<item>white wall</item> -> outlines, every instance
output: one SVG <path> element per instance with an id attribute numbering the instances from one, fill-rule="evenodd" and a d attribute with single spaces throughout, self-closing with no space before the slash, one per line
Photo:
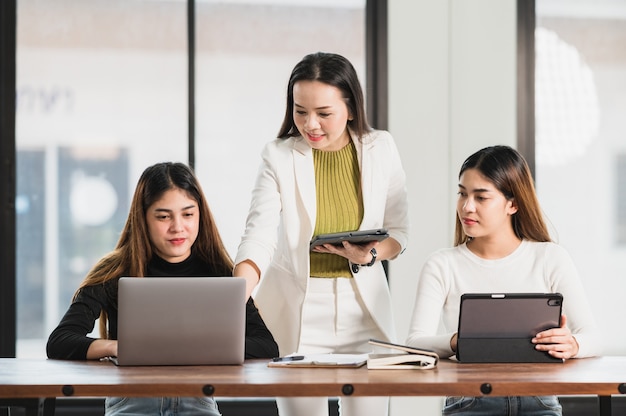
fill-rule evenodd
<path id="1" fill-rule="evenodd" d="M 452 244 L 457 173 L 462 161 L 473 152 L 487 145 L 500 144 L 516 145 L 516 0 L 510 0 L 388 0 L 389 54 L 389 129 L 397 141 L 407 175 L 411 221 L 411 238 L 406 253 L 390 264 L 392 292 L 400 341 L 406 337 L 419 271 L 427 255 L 435 250 Z M 411 415 L 440 415 L 441 398 L 392 398 L 392 416 Z"/>

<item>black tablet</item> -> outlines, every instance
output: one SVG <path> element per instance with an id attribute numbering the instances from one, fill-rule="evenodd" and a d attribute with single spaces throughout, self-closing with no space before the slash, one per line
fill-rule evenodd
<path id="1" fill-rule="evenodd" d="M 374 241 L 381 241 L 389 237 L 387 230 L 383 228 L 379 229 L 352 231 L 317 235 L 310 241 L 310 249 L 316 246 L 324 244 L 331 244 L 340 245 L 344 240 L 353 244 L 362 244 Z"/>
<path id="2" fill-rule="evenodd" d="M 460 362 L 563 362 L 543 352 L 536 350 L 530 340 L 539 332 L 560 326 L 563 297 L 560 293 L 468 293 L 462 295 L 459 314 L 457 356 Z"/>

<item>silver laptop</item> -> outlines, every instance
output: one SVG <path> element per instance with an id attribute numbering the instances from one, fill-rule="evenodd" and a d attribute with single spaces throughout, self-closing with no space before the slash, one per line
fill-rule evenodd
<path id="1" fill-rule="evenodd" d="M 123 277 L 119 279 L 118 298 L 118 358 L 114 362 L 121 366 L 156 365 L 227 365 L 240 364 L 244 362 L 246 312 L 245 299 L 245 280 L 231 277 L 153 277 L 141 278 Z"/>

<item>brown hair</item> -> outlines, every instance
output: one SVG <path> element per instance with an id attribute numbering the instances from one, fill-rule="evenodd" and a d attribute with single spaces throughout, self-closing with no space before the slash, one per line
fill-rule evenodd
<path id="1" fill-rule="evenodd" d="M 120 277 L 124 274 L 128 276 L 144 277 L 147 266 L 153 255 L 153 251 L 147 228 L 146 215 L 147 209 L 162 197 L 165 192 L 172 189 L 181 189 L 197 202 L 199 209 L 199 233 L 191 249 L 202 259 L 211 264 L 224 276 L 232 274 L 233 263 L 223 243 L 203 192 L 192 170 L 186 165 L 181 163 L 163 162 L 151 166 L 144 170 L 137 184 L 127 219 L 115 249 L 97 262 L 84 279 L 79 288 L 99 284 Z M 107 316 L 103 310 L 100 319 L 100 333 L 103 338 L 107 338 L 106 329 Z"/>
<path id="2" fill-rule="evenodd" d="M 532 241 L 543 242 L 552 241 L 545 223 L 537 197 L 532 176 L 525 160 L 520 153 L 511 147 L 499 145 L 484 148 L 468 157 L 462 165 L 459 174 L 459 178 L 467 169 L 476 169 L 484 176 L 509 200 L 514 201 L 518 211 L 511 218 L 513 229 L 518 238 Z M 455 246 L 465 243 L 470 238 L 465 233 L 457 214 L 455 230 Z"/>

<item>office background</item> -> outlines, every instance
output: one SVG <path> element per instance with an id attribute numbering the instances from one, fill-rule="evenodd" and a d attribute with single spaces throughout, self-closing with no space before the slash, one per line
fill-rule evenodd
<path id="1" fill-rule="evenodd" d="M 465 157 L 481 147 L 498 143 L 518 146 L 533 163 L 540 198 L 557 240 L 573 254 L 606 338 L 608 354 L 626 354 L 626 335 L 620 330 L 621 294 L 626 293 L 624 254 L 626 238 L 626 142 L 623 115 L 626 111 L 626 1 L 425 0 L 263 1 L 196 1 L 196 35 L 194 148 L 189 150 L 187 9 L 185 1 L 21 0 L 17 1 L 16 164 L 15 224 L 17 233 L 16 260 L 17 356 L 44 355 L 43 343 L 90 265 L 116 243 L 138 175 L 147 165 L 162 160 L 189 160 L 190 154 L 230 251 L 234 254 L 243 226 L 262 145 L 275 136 L 284 111 L 284 92 L 290 69 L 306 52 L 331 49 L 352 59 L 366 88 L 373 125 L 390 130 L 398 142 L 408 179 L 412 226 L 410 248 L 388 267 L 400 341 L 405 337 L 421 263 L 431 251 L 452 243 L 457 168 Z M 437 412 L 441 399 L 393 399 L 393 416 L 416 406 Z M 537 4 L 536 56 L 528 53 L 528 25 L 535 22 L 527 13 Z M 527 110 L 536 108 L 536 125 Z"/>

